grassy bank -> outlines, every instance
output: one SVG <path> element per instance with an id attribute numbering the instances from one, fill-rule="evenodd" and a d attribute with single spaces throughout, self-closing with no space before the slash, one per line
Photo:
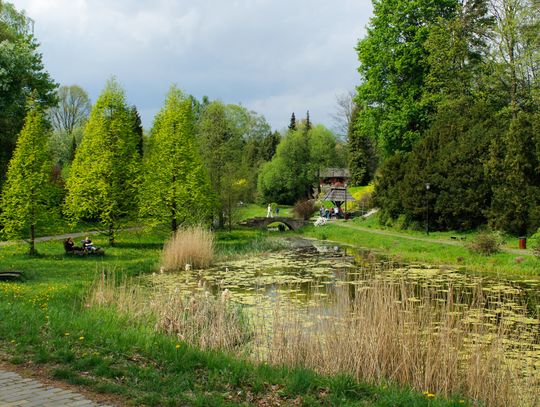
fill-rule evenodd
<path id="1" fill-rule="evenodd" d="M 379 229 L 373 228 L 373 233 L 369 230 L 358 230 L 342 225 L 330 223 L 323 227 L 309 226 L 303 229 L 302 233 L 307 236 L 323 240 L 328 240 L 370 249 L 403 262 L 420 262 L 435 265 L 449 265 L 469 271 L 504 275 L 512 278 L 517 277 L 535 277 L 540 275 L 540 260 L 532 256 L 521 256 L 509 253 L 499 253 L 488 257 L 471 252 L 465 245 L 450 245 L 409 239 L 410 234 L 403 234 L 403 237 L 383 235 L 376 233 Z M 355 223 L 351 222 L 353 228 Z"/>
<path id="2" fill-rule="evenodd" d="M 90 288 L 103 270 L 117 270 L 129 277 L 159 270 L 159 258 L 167 232 L 122 232 L 114 248 L 106 247 L 106 236 L 96 236 L 94 244 L 105 247 L 105 257 L 72 257 L 64 255 L 61 241 L 38 243 L 39 258 L 28 258 L 25 244 L 0 247 L 0 270 L 22 270 L 28 278 L 25 282 L 0 282 L 0 356 L 12 364 L 39 366 L 55 378 L 82 385 L 96 392 L 115 394 L 125 400 L 126 404 L 166 406 L 183 405 L 218 406 L 223 405 L 351 405 L 398 406 L 432 406 L 463 405 L 459 399 L 448 401 L 431 394 L 422 394 L 406 389 L 389 386 L 374 386 L 359 383 L 348 376 L 322 376 L 306 369 L 255 364 L 218 351 L 196 349 L 172 336 L 156 331 L 151 320 L 120 314 L 111 309 L 93 307 L 88 302 Z M 216 246 L 219 256 L 230 256 L 275 247 L 276 243 L 266 238 L 266 234 L 258 231 L 236 231 L 230 234 L 218 233 Z"/>

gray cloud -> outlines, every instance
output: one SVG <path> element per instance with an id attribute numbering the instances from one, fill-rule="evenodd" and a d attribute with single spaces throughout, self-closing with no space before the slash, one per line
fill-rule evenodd
<path id="1" fill-rule="evenodd" d="M 370 0 L 294 0 L 236 0 L 225 2 L 206 0 L 195 2 L 184 0 L 14 0 L 15 7 L 26 11 L 36 22 L 35 28 L 47 68 L 56 80 L 63 84 L 78 84 L 88 90 L 94 101 L 109 77 L 114 74 L 124 86 L 130 103 L 138 105 L 145 127 L 150 127 L 153 116 L 162 105 L 165 93 L 174 82 L 187 92 L 199 97 L 204 95 L 230 103 L 239 103 L 264 115 L 275 129 L 287 126 L 291 111 L 301 118 L 309 109 L 313 121 L 332 126 L 330 115 L 335 111 L 335 95 L 352 89 L 358 84 L 357 59 L 354 48 L 368 21 L 372 9 Z"/>

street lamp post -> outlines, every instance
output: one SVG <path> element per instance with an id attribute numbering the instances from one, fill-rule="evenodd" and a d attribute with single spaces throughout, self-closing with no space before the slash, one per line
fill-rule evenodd
<path id="1" fill-rule="evenodd" d="M 426 208 L 426 235 L 429 235 L 429 204 L 428 195 L 430 188 L 430 183 L 427 183 L 426 181 L 425 186 L 426 194 L 425 192 Z"/>

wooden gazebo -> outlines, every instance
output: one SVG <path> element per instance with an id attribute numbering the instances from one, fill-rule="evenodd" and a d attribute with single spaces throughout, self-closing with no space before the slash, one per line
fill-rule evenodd
<path id="1" fill-rule="evenodd" d="M 345 212 L 347 209 L 347 202 L 356 202 L 355 198 L 349 192 L 346 187 L 340 187 L 334 186 L 329 189 L 323 196 L 322 201 L 330 201 L 339 208 L 344 204 Z"/>

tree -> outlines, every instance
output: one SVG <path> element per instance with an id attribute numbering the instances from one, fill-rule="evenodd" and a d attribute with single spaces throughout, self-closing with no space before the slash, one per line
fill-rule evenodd
<path id="1" fill-rule="evenodd" d="M 39 220 L 43 218 L 48 208 L 48 188 L 51 166 L 48 155 L 48 140 L 50 129 L 39 106 L 32 100 L 29 104 L 28 111 L 23 128 L 18 138 L 16 147 L 7 172 L 7 180 L 3 188 L 0 206 L 2 210 L 0 217 L 4 233 L 11 238 L 21 237 L 25 231 L 29 231 L 30 254 L 35 255 L 35 230 Z"/>
<path id="2" fill-rule="evenodd" d="M 171 226 L 172 231 L 176 231 L 181 224 L 202 224 L 208 222 L 212 215 L 216 204 L 215 196 L 212 190 L 208 174 L 198 150 L 195 135 L 195 121 L 192 100 L 184 95 L 179 89 L 173 86 L 168 93 L 164 106 L 154 120 L 154 124 L 150 134 L 150 147 L 145 158 L 143 180 L 139 197 L 140 213 L 143 218 L 151 219 L 158 223 L 168 220 Z"/>
<path id="3" fill-rule="evenodd" d="M 306 117 L 304 130 L 305 132 L 309 132 L 312 128 L 312 123 L 311 125 L 309 110 L 308 110 L 306 114 Z"/>
<path id="4" fill-rule="evenodd" d="M 353 120 L 353 115 L 356 108 L 357 110 L 354 100 L 355 96 L 354 92 L 350 91 L 336 96 L 336 112 L 332 115 L 335 125 L 335 130 L 336 134 L 340 136 L 343 140 L 348 138 L 349 132 L 350 127 Z"/>
<path id="5" fill-rule="evenodd" d="M 261 198 L 268 202 L 278 202 L 284 204 L 293 204 L 299 199 L 311 197 L 314 185 L 318 183 L 318 173 L 320 169 L 330 166 L 335 162 L 337 154 L 336 152 L 337 140 L 336 136 L 322 125 L 317 125 L 308 132 L 302 127 L 295 131 L 288 131 L 278 146 L 276 153 L 273 159 L 262 166 L 258 180 L 258 190 Z"/>
<path id="6" fill-rule="evenodd" d="M 77 85 L 70 86 L 61 86 L 57 91 L 58 104 L 49 109 L 48 116 L 51 122 L 54 132 L 51 142 L 51 146 L 55 160 L 55 164 L 62 165 L 73 161 L 76 149 L 82 138 L 82 130 L 88 118 L 91 108 L 90 100 L 86 91 Z"/>
<path id="7" fill-rule="evenodd" d="M 93 107 L 88 121 L 85 127 L 83 139 L 80 146 L 77 150 L 67 182 L 67 192 L 64 211 L 72 221 L 84 219 L 97 219 L 108 229 L 109 243 L 114 245 L 115 233 L 123 219 L 135 212 L 138 187 L 138 177 L 140 170 L 140 158 L 137 148 L 139 140 L 133 129 L 133 120 L 125 100 L 124 92 L 115 80 L 111 78 Z"/>
<path id="8" fill-rule="evenodd" d="M 420 137 L 429 124 L 429 106 L 424 105 L 422 98 L 426 76 L 429 72 L 429 65 L 427 61 L 427 52 L 424 45 L 433 23 L 441 19 L 453 18 L 458 0 L 376 0 L 374 4 L 374 14 L 368 27 L 367 36 L 358 43 L 357 50 L 360 62 L 359 71 L 363 80 L 358 89 L 356 101 L 360 109 L 357 121 L 357 129 L 375 142 L 383 157 L 388 157 L 398 151 L 410 151 L 413 145 Z"/>
<path id="9" fill-rule="evenodd" d="M 288 129 L 292 131 L 296 130 L 296 122 L 295 113 L 293 112 L 291 116 L 290 123 L 288 127 Z"/>
<path id="10" fill-rule="evenodd" d="M 202 114 L 198 129 L 198 138 L 200 143 L 201 153 L 210 176 L 211 183 L 214 191 L 219 198 L 220 205 L 217 211 L 217 216 L 220 228 L 224 227 L 225 223 L 225 216 L 232 215 L 223 212 L 228 207 L 229 197 L 233 183 L 229 182 L 225 182 L 225 178 L 229 179 L 241 179 L 241 174 L 240 167 L 243 142 L 241 133 L 228 118 L 227 107 L 220 102 L 211 102 L 206 108 Z M 226 169 L 227 174 L 223 174 Z"/>
<path id="11" fill-rule="evenodd" d="M 16 139 L 22 128 L 26 114 L 26 105 L 28 97 L 32 96 L 36 103 L 44 108 L 54 105 L 56 85 L 44 68 L 41 56 L 38 52 L 38 44 L 33 35 L 33 21 L 15 9 L 13 5 L 0 0 L 0 87 L 1 91 L 0 96 L 0 186 L 3 181 L 7 166 L 16 144 Z"/>
<path id="12" fill-rule="evenodd" d="M 130 113 L 132 121 L 133 128 L 133 132 L 134 132 L 137 138 L 137 150 L 141 159 L 144 153 L 144 130 L 143 130 L 141 118 L 137 109 L 135 105 L 130 108 Z"/>
<path id="13" fill-rule="evenodd" d="M 91 108 L 90 100 L 86 91 L 77 85 L 70 86 L 61 86 L 57 91 L 58 105 L 52 107 L 49 111 L 50 120 L 54 130 L 71 135 L 75 128 L 83 126 L 88 118 Z"/>
<path id="14" fill-rule="evenodd" d="M 350 171 L 352 185 L 367 185 L 373 179 L 377 165 L 377 160 L 376 149 L 374 148 L 372 139 L 358 129 L 356 119 L 359 113 L 358 107 L 354 107 L 352 113 L 347 134 L 349 153 L 348 167 Z"/>

